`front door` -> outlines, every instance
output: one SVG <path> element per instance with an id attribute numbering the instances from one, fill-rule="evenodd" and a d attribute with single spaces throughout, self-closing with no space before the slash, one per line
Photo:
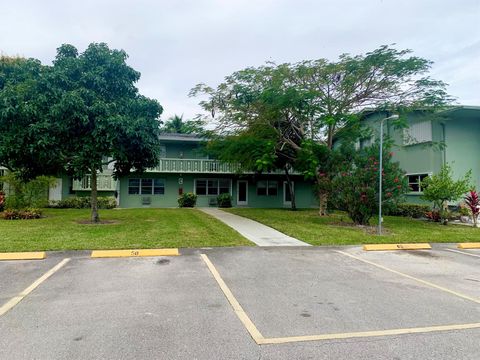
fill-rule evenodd
<path id="1" fill-rule="evenodd" d="M 248 203 L 248 181 L 244 180 L 238 180 L 237 183 L 237 205 L 247 205 Z"/>

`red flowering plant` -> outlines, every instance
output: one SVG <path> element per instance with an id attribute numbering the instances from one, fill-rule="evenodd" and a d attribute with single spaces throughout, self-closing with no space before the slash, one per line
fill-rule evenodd
<path id="1" fill-rule="evenodd" d="M 344 160 L 333 181 L 335 199 L 340 208 L 345 209 L 352 220 L 357 224 L 368 225 L 371 218 L 378 210 L 379 166 L 379 144 L 377 143 L 369 147 L 359 150 L 352 148 L 343 151 L 344 155 Z M 393 154 L 390 150 L 391 143 L 387 141 L 383 149 L 382 190 L 382 206 L 387 210 L 398 203 L 402 194 L 406 193 L 408 189 L 408 185 L 404 173 L 399 167 L 399 163 L 391 161 Z"/>
<path id="2" fill-rule="evenodd" d="M 469 194 L 464 198 L 465 203 L 467 206 L 469 208 L 474 227 L 478 227 L 478 217 L 480 213 L 480 200 L 476 190 L 470 190 Z"/>
<path id="3" fill-rule="evenodd" d="M 3 191 L 0 191 L 0 211 L 1 213 L 4 209 L 5 205 L 5 195 Z"/>

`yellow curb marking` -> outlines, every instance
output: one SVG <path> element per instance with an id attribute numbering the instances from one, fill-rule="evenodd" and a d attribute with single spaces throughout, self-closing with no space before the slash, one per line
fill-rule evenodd
<path id="1" fill-rule="evenodd" d="M 396 274 L 415 281 L 436 289 L 446 292 L 464 299 L 480 304 L 480 299 L 475 298 L 455 291 L 446 288 L 424 280 L 415 277 L 395 270 L 389 268 L 371 261 L 367 260 L 361 258 L 339 250 L 336 250 L 336 252 L 352 258 L 379 268 Z"/>
<path id="2" fill-rule="evenodd" d="M 0 307 L 0 316 L 4 315 L 7 312 L 15 306 L 34 290 L 41 284 L 70 261 L 70 258 L 67 258 L 62 260 L 62 261 L 52 268 L 39 278 L 33 283 L 19 294 Z"/>
<path id="3" fill-rule="evenodd" d="M 249 333 L 253 339 L 257 344 L 261 344 L 265 339 L 245 312 L 228 287 L 223 280 L 213 264 L 205 254 L 201 254 L 201 256 L 204 261 L 215 279 L 229 302 L 234 310 L 234 311 Z"/>
<path id="4" fill-rule="evenodd" d="M 32 260 L 45 259 L 46 257 L 46 253 L 44 252 L 14 252 L 10 253 L 0 253 L 0 260 Z"/>
<path id="5" fill-rule="evenodd" d="M 385 330 L 356 332 L 338 333 L 315 335 L 295 336 L 287 337 L 265 338 L 259 331 L 243 309 L 221 277 L 213 264 L 205 254 L 201 254 L 202 258 L 211 272 L 229 302 L 240 320 L 244 325 L 255 342 L 259 345 L 278 344 L 298 342 L 326 340 L 333 340 L 354 338 L 371 337 L 391 336 L 422 333 L 475 329 L 480 328 L 480 323 L 474 323 L 446 325 L 423 327 L 406 328 Z M 448 292 L 458 296 L 463 297 L 476 302 L 480 302 L 480 300 L 467 297 L 463 295 L 410 276 L 384 267 L 356 257 L 347 253 L 340 251 L 336 251 L 338 252 L 381 268 L 421 282 Z"/>
<path id="6" fill-rule="evenodd" d="M 92 251 L 91 256 L 93 258 L 102 258 L 125 257 L 141 257 L 164 256 L 178 256 L 180 252 L 176 249 L 142 249 L 120 250 L 96 250 Z"/>
<path id="7" fill-rule="evenodd" d="M 456 246 L 459 248 L 464 249 L 480 249 L 480 243 L 478 242 L 474 243 L 460 243 Z"/>
<path id="8" fill-rule="evenodd" d="M 422 333 L 446 331 L 475 329 L 480 328 L 480 323 L 471 323 L 469 324 L 449 325 L 439 326 L 423 327 L 399 329 L 372 331 L 344 333 L 328 334 L 320 335 L 302 336 L 290 337 L 272 338 L 264 339 L 260 344 L 281 344 L 286 343 L 307 341 L 330 340 L 347 339 L 351 338 L 370 337 L 390 336 L 399 335 Z"/>
<path id="9" fill-rule="evenodd" d="M 468 253 L 463 251 L 460 251 L 452 249 L 444 249 L 448 251 L 457 253 L 466 255 L 474 257 L 479 257 L 480 259 L 480 255 Z"/>
<path id="10" fill-rule="evenodd" d="M 431 249 L 431 248 L 430 244 L 426 243 L 416 243 L 412 244 L 367 244 L 363 246 L 363 250 L 368 251 L 379 251 L 400 250 L 416 250 Z"/>

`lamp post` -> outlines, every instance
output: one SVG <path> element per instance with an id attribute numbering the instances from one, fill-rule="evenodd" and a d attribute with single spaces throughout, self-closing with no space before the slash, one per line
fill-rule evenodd
<path id="1" fill-rule="evenodd" d="M 380 123 L 380 139 L 379 162 L 379 203 L 378 226 L 378 235 L 382 235 L 382 181 L 383 173 L 382 175 L 383 169 L 383 125 L 386 120 L 394 119 L 398 119 L 400 117 L 396 114 L 395 114 L 388 117 L 382 119 Z"/>

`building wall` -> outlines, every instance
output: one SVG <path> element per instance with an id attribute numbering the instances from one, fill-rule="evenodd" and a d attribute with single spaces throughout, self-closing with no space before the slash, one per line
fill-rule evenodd
<path id="1" fill-rule="evenodd" d="M 196 179 L 231 179 L 231 194 L 233 198 L 233 206 L 237 206 L 237 180 L 248 180 L 248 203 L 245 207 L 277 208 L 287 206 L 283 201 L 283 185 L 284 177 L 277 175 L 273 176 L 241 177 L 234 175 L 182 174 L 166 174 L 150 173 L 141 175 L 132 175 L 120 179 L 120 207 L 128 208 L 135 207 L 178 207 L 179 190 L 181 187 L 184 193 L 195 192 L 194 185 Z M 165 180 L 165 190 L 163 195 L 152 195 L 128 194 L 128 178 L 157 178 Z M 301 177 L 295 177 L 295 191 L 297 208 L 308 208 L 316 205 L 312 184 L 303 180 Z M 257 195 L 257 179 L 269 179 L 278 181 L 278 191 L 276 196 Z M 197 202 L 197 207 L 217 206 L 210 203 L 211 199 L 216 200 L 216 195 L 198 195 Z M 150 197 L 150 204 L 143 204 L 143 198 Z M 181 178 L 182 184 L 179 183 Z"/>

